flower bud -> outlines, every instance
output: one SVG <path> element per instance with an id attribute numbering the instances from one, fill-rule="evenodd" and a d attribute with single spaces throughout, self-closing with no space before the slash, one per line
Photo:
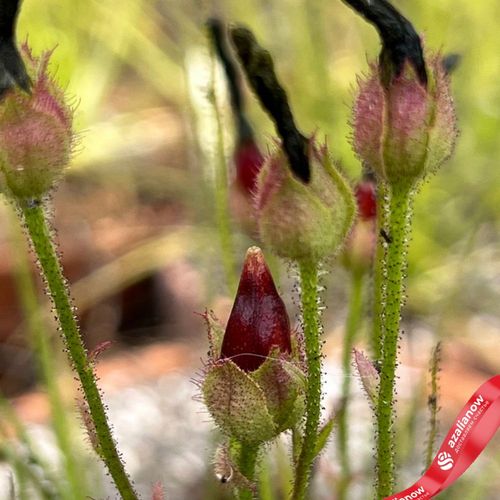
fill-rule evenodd
<path id="1" fill-rule="evenodd" d="M 372 64 L 368 77 L 359 80 L 359 91 L 354 110 L 354 147 L 361 160 L 381 178 L 392 184 L 402 183 L 413 184 L 426 175 L 436 171 L 443 162 L 452 154 L 457 133 L 456 128 L 456 118 L 449 87 L 449 78 L 444 69 L 441 56 L 435 55 L 426 58 L 428 81 L 422 80 L 411 63 L 406 59 L 400 73 L 395 75 L 386 83 L 383 64 Z"/>
<path id="2" fill-rule="evenodd" d="M 355 204 L 353 195 L 348 185 L 331 161 L 326 146 L 317 149 L 312 138 L 309 143 L 310 182 L 305 183 L 297 178 L 291 171 L 285 154 L 280 149 L 266 161 L 259 176 L 257 195 L 257 215 L 261 239 L 273 248 L 276 253 L 282 257 L 300 261 L 308 260 L 316 262 L 324 258 L 336 254 L 343 244 L 352 224 L 355 212 Z"/>
<path id="3" fill-rule="evenodd" d="M 305 380 L 296 346 L 292 341 L 289 320 L 284 303 L 279 296 L 260 249 L 252 246 L 247 253 L 235 302 L 222 341 L 219 354 L 217 335 L 208 337 L 212 344 L 210 351 L 211 359 L 201 386 L 204 401 L 211 415 L 224 434 L 244 443 L 258 443 L 270 440 L 283 431 L 295 425 L 301 418 L 304 410 Z"/>
<path id="4" fill-rule="evenodd" d="M 8 192 L 18 198 L 39 198 L 48 192 L 60 176 L 64 168 L 69 162 L 71 155 L 74 138 L 72 127 L 72 111 L 66 102 L 64 94 L 47 72 L 51 52 L 45 52 L 39 58 L 33 57 L 28 47 L 24 44 L 22 51 L 26 61 L 27 70 L 33 83 L 30 95 L 16 88 L 7 91 L 0 104 L 0 169 L 3 175 L 3 180 Z"/>

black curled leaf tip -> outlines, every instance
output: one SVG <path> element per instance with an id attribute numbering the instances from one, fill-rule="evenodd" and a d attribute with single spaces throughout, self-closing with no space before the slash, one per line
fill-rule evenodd
<path id="1" fill-rule="evenodd" d="M 393 78 L 399 76 L 403 70 L 405 62 L 408 61 L 413 67 L 421 84 L 427 86 L 427 72 L 420 37 L 411 23 L 394 7 L 386 0 L 343 0 L 359 13 L 369 22 L 375 26 L 382 40 L 382 51 L 380 57 L 380 61 L 382 69 L 382 81 L 387 86 Z"/>
<path id="2" fill-rule="evenodd" d="M 0 97 L 8 90 L 17 85 L 23 90 L 29 93 L 31 88 L 31 81 L 26 71 L 24 63 L 20 54 L 15 45 L 15 29 L 19 7 L 19 0 L 2 0 L 0 7 Z"/>
<path id="3" fill-rule="evenodd" d="M 225 24 L 219 18 L 211 18 L 206 22 L 215 51 L 222 65 L 227 79 L 230 95 L 232 108 L 237 115 L 243 112 L 243 96 L 241 90 L 240 76 L 234 63 L 227 41 Z"/>
<path id="4" fill-rule="evenodd" d="M 460 65 L 462 58 L 461 54 L 455 53 L 451 53 L 444 56 L 444 57 L 441 64 L 446 74 L 449 75 L 453 73 L 457 68 Z"/>
<path id="5" fill-rule="evenodd" d="M 271 117 L 275 124 L 277 132 L 282 141 L 282 145 L 288 159 L 291 169 L 295 176 L 305 183 L 310 182 L 310 169 L 308 151 L 308 140 L 299 130 L 296 125 L 289 105 L 286 93 L 277 78 L 271 56 L 267 51 L 260 47 L 251 31 L 245 27 L 237 26 L 230 29 L 230 36 L 250 85 L 263 107 Z"/>

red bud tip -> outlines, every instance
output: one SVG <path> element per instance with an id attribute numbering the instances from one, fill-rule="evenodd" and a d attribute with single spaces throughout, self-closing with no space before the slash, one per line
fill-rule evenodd
<path id="1" fill-rule="evenodd" d="M 243 190 L 250 195 L 255 191 L 257 179 L 259 173 L 264 162 L 264 157 L 253 139 L 249 139 L 239 143 L 234 154 L 234 160 L 236 168 L 236 176 L 238 183 Z"/>
<path id="2" fill-rule="evenodd" d="M 290 324 L 286 308 L 277 291 L 270 272 L 265 262 L 262 251 L 256 247 L 252 247 L 248 250 L 245 260 L 235 301 L 227 325 L 221 349 L 221 358 L 230 358 L 240 368 L 245 371 L 253 371 L 263 364 L 273 347 L 278 347 L 281 352 L 291 353 Z"/>
<path id="3" fill-rule="evenodd" d="M 356 185 L 355 191 L 356 201 L 357 199 L 358 212 L 361 218 L 365 220 L 369 220 L 376 217 L 376 195 L 375 184 L 371 181 L 365 180 Z"/>

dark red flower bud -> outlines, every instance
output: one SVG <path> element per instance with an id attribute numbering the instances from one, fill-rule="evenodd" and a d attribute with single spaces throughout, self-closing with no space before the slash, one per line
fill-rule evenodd
<path id="1" fill-rule="evenodd" d="M 247 372 L 255 370 L 261 366 L 273 348 L 277 348 L 282 352 L 291 353 L 291 346 L 290 325 L 286 308 L 277 291 L 270 272 L 265 262 L 262 251 L 256 247 L 251 247 L 247 252 L 234 304 L 227 325 L 222 344 L 221 353 L 221 358 L 230 358 L 238 367 Z"/>
<path id="2" fill-rule="evenodd" d="M 251 195 L 255 190 L 258 175 L 264 162 L 264 157 L 253 138 L 251 138 L 240 141 L 234 153 L 234 160 L 236 168 L 236 178 L 239 185 L 245 193 Z"/>
<path id="3" fill-rule="evenodd" d="M 376 190 L 375 183 L 370 180 L 361 180 L 355 188 L 355 194 L 358 208 L 358 212 L 361 219 L 368 220 L 372 219 L 376 217 Z"/>

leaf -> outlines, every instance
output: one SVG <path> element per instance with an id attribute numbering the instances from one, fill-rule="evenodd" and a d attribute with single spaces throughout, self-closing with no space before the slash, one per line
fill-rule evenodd
<path id="1" fill-rule="evenodd" d="M 276 427 L 268 410 L 266 399 L 262 390 L 251 378 L 231 361 L 225 360 L 215 364 L 209 368 L 206 378 L 202 385 L 202 391 L 205 403 L 215 422 L 226 435 L 232 437 L 243 443 L 260 443 L 274 438 L 277 434 Z"/>

